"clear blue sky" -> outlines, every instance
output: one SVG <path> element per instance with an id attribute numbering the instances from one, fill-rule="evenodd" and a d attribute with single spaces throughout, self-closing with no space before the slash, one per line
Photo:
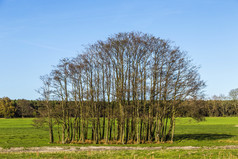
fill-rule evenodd
<path id="1" fill-rule="evenodd" d="M 164 39 L 169 39 L 173 41 L 191 56 L 195 64 L 201 66 L 200 72 L 202 79 L 206 81 L 207 85 L 205 91 L 208 96 L 223 94 L 227 95 L 230 90 L 234 88 L 238 88 L 238 0 L 129 0 L 69 0 L 0 0 L 0 97 L 7 96 L 13 99 L 25 98 L 26 99 L 36 99 L 40 96 L 34 91 L 42 85 L 39 76 L 49 73 L 52 69 L 52 65 L 57 65 L 60 58 L 67 57 L 73 57 L 83 51 L 83 46 L 98 40 L 103 40 L 110 35 L 120 32 L 140 31 L 145 33 L 149 33 Z"/>

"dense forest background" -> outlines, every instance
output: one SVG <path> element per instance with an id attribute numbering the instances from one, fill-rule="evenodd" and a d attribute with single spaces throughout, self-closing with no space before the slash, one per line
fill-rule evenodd
<path id="1" fill-rule="evenodd" d="M 182 103 L 178 108 L 178 110 L 176 114 L 177 117 L 192 117 L 196 119 L 200 119 L 203 117 L 217 117 L 236 116 L 238 112 L 238 101 L 230 99 L 231 100 L 225 99 L 220 99 L 225 97 L 224 96 L 220 97 L 214 95 L 213 99 L 206 100 L 186 101 L 182 102 Z M 12 100 L 7 97 L 2 97 L 4 98 L 0 98 L 0 117 L 3 118 L 21 118 L 34 117 L 38 117 L 42 116 L 40 114 L 41 110 L 45 109 L 44 102 L 45 101 L 37 100 L 16 99 Z M 55 106 L 60 105 L 60 101 L 50 101 L 51 106 Z M 69 102 L 69 106 L 71 107 L 75 106 L 73 101 Z M 103 112 L 105 111 L 103 107 L 101 107 L 99 112 Z"/>

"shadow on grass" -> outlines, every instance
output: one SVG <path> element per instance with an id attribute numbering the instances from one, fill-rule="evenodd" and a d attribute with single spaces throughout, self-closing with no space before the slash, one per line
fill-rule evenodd
<path id="1" fill-rule="evenodd" d="M 234 135 L 222 134 L 177 134 L 179 135 L 175 135 L 174 140 L 174 141 L 187 140 L 196 140 L 200 141 L 205 140 L 211 140 L 226 139 L 233 137 L 234 137 Z"/>

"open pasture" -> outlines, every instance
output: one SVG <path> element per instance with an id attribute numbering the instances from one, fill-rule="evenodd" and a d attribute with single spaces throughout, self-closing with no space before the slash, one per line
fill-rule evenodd
<path id="1" fill-rule="evenodd" d="M 67 144 L 63 145 L 66 151 L 60 151 L 56 152 L 52 151 L 42 152 L 28 152 L 30 147 L 57 146 L 63 146 L 60 144 L 48 144 L 48 132 L 47 128 L 41 129 L 37 129 L 32 126 L 33 122 L 33 118 L 13 119 L 0 119 L 0 147 L 5 148 L 23 147 L 27 151 L 13 152 L 4 151 L 0 153 L 0 158 L 69 158 L 67 159 L 74 158 L 194 158 L 215 158 L 238 158 L 238 149 L 233 149 L 225 148 L 225 145 L 238 145 L 238 136 L 237 138 L 238 130 L 237 124 L 238 122 L 238 118 L 234 117 L 210 117 L 205 120 L 207 121 L 198 122 L 191 118 L 177 118 L 176 122 L 175 139 L 173 144 L 169 143 L 130 145 L 112 145 L 115 146 L 121 146 L 146 147 L 148 149 L 137 150 L 133 149 L 129 150 L 116 150 L 116 149 L 92 151 L 67 151 L 68 146 L 77 146 L 76 150 L 80 150 L 80 146 L 94 146 L 91 144 Z M 188 148 L 177 148 L 181 146 L 188 146 Z M 153 149 L 153 147 L 161 147 L 161 149 Z M 189 146 L 193 146 L 198 148 L 189 148 Z M 107 145 L 103 144 L 103 146 L 111 146 Z M 101 144 L 96 146 L 102 146 Z M 174 147 L 171 150 L 170 147 Z"/>
<path id="2" fill-rule="evenodd" d="M 120 146 L 166 146 L 164 147 L 171 146 L 211 146 L 234 145 L 238 145 L 238 127 L 235 126 L 238 125 L 238 117 L 208 117 L 205 121 L 199 122 L 191 118 L 177 118 L 176 121 L 175 138 L 173 144 L 169 143 L 153 144 L 127 145 L 117 145 Z M 60 145 L 58 144 L 48 144 L 48 128 L 41 129 L 37 129 L 32 126 L 32 122 L 33 118 L 19 118 L 17 119 L 0 119 L 0 147 L 6 148 L 15 147 L 29 147 L 52 146 Z M 88 144 L 83 145 L 81 144 L 72 144 L 78 146 L 88 146 Z M 58 139 L 56 133 L 56 127 L 55 129 L 55 136 L 56 140 Z"/>

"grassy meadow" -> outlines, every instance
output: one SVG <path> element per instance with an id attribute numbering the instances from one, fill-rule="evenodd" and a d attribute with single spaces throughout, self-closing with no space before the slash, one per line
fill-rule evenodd
<path id="1" fill-rule="evenodd" d="M 19 158 L 32 158 L 36 159 L 41 158 L 60 158 L 64 159 L 83 158 L 92 158 L 105 159 L 105 158 L 112 159 L 127 158 L 134 159 L 132 158 L 143 159 L 152 159 L 159 158 L 164 159 L 179 158 L 184 159 L 182 158 L 191 159 L 201 159 L 199 158 L 208 159 L 233 159 L 238 158 L 238 151 L 236 150 L 153 150 L 155 151 L 149 150 L 115 150 L 113 151 L 86 151 L 76 152 L 44 153 L 4 153 L 0 154 L 1 159 L 2 158 L 12 159 Z"/>
<path id="2" fill-rule="evenodd" d="M 238 125 L 238 117 L 209 117 L 204 121 L 198 122 L 191 118 L 177 118 L 176 121 L 175 138 L 173 144 L 169 143 L 153 144 L 127 145 L 117 145 L 120 146 L 181 146 L 211 146 L 234 145 L 238 145 L 238 127 L 235 126 Z M 18 119 L 0 119 L 0 147 L 6 148 L 15 147 L 27 147 L 50 146 L 55 146 L 61 144 L 48 144 L 48 129 L 46 128 L 37 129 L 32 126 L 32 122 L 33 118 L 20 118 Z M 79 146 L 86 146 L 88 145 L 76 144 L 72 145 Z M 58 138 L 56 134 L 55 134 L 56 141 Z"/>

